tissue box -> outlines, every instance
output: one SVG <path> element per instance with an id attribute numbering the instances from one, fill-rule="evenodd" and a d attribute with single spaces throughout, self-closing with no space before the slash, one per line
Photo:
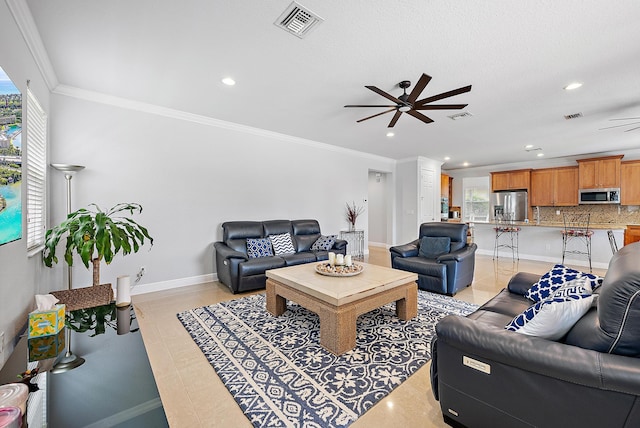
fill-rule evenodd
<path id="1" fill-rule="evenodd" d="M 65 329 L 61 329 L 58 334 L 38 337 L 28 339 L 28 361 L 30 362 L 43 360 L 56 357 L 64 350 L 65 344 Z"/>
<path id="2" fill-rule="evenodd" d="M 28 333 L 28 338 L 57 334 L 65 325 L 65 304 L 57 304 L 55 307 L 49 310 L 34 311 L 29 314 Z"/>

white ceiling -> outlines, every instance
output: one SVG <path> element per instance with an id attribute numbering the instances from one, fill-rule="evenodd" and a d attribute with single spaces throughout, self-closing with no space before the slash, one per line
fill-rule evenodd
<path id="1" fill-rule="evenodd" d="M 420 156 L 441 160 L 450 155 L 443 169 L 457 169 L 465 161 L 477 166 L 536 160 L 536 153 L 544 152 L 544 159 L 639 149 L 640 130 L 625 132 L 631 126 L 600 130 L 605 127 L 633 122 L 609 121 L 614 118 L 640 117 L 640 0 L 484 0 L 413 0 L 389 1 L 299 0 L 301 4 L 325 19 L 302 40 L 272 24 L 292 1 L 204 0 L 109 0 L 26 0 L 60 84 L 183 111 L 396 159 Z M 427 125 L 404 113 L 394 128 L 395 137 L 386 137 L 392 113 L 359 123 L 355 121 L 385 109 L 343 108 L 344 104 L 389 104 L 387 100 L 363 87 L 370 84 L 399 97 L 398 81 L 409 80 L 414 84 L 423 72 L 433 77 L 420 98 L 472 84 L 471 92 L 441 101 L 448 103 L 467 103 L 472 117 L 454 121 L 446 117 L 461 110 L 424 112 L 436 122 Z M 574 80 L 585 83 L 579 90 L 565 91 L 563 87 Z M 231 88 L 220 82 L 228 75 L 238 82 Z M 564 115 L 582 112 L 583 118 L 565 121 Z M 543 150 L 528 152 L 523 149 L 528 143 Z"/>

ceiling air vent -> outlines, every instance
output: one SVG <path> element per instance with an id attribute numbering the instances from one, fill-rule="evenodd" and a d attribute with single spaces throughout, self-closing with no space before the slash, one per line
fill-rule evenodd
<path id="1" fill-rule="evenodd" d="M 304 38 L 317 24 L 322 22 L 324 20 L 314 13 L 294 1 L 287 8 L 274 23 L 275 25 L 300 38 Z"/>
<path id="2" fill-rule="evenodd" d="M 563 117 L 567 120 L 576 119 L 582 117 L 583 117 L 582 113 L 576 113 L 572 114 L 566 115 Z"/>
<path id="3" fill-rule="evenodd" d="M 465 118 L 467 118 L 473 116 L 471 113 L 467 112 L 462 112 L 460 113 L 448 116 L 450 119 L 455 120 L 459 120 Z"/>

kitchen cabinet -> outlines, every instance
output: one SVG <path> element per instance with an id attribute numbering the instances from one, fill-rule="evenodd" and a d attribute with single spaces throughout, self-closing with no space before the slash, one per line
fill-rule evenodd
<path id="1" fill-rule="evenodd" d="M 574 206 L 578 205 L 578 167 L 563 167 L 561 168 L 552 168 L 533 170 L 531 176 L 530 206 Z"/>
<path id="2" fill-rule="evenodd" d="M 619 188 L 621 179 L 621 159 L 623 155 L 577 160 L 579 167 L 579 189 L 585 189 L 612 188 Z"/>
<path id="3" fill-rule="evenodd" d="M 625 229 L 624 236 L 624 245 L 626 245 L 630 244 L 634 242 L 640 241 L 640 225 L 627 225 L 627 228 Z"/>
<path id="4" fill-rule="evenodd" d="M 444 198 L 448 198 L 449 204 L 453 203 L 452 202 L 452 180 L 453 180 L 449 175 L 445 174 L 441 174 L 441 197 Z"/>
<path id="5" fill-rule="evenodd" d="M 621 181 L 620 185 L 621 189 L 621 205 L 640 205 L 640 160 L 621 162 Z"/>
<path id="6" fill-rule="evenodd" d="M 492 191 L 515 190 L 528 190 L 530 185 L 530 176 L 531 170 L 527 169 L 525 170 L 504 171 L 498 172 L 491 172 L 491 184 Z"/>

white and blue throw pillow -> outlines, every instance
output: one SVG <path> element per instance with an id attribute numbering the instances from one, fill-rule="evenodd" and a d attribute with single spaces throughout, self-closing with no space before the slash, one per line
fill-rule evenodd
<path id="1" fill-rule="evenodd" d="M 311 249 L 313 251 L 329 251 L 333 246 L 337 238 L 337 235 L 321 236 L 312 244 Z"/>
<path id="2" fill-rule="evenodd" d="M 271 235 L 269 236 L 275 255 L 282 255 L 291 254 L 295 253 L 295 250 L 290 233 L 283 233 L 285 234 Z"/>
<path id="3" fill-rule="evenodd" d="M 589 278 L 579 277 L 561 286 L 548 298 L 534 304 L 518 315 L 504 328 L 508 330 L 527 335 L 535 336 L 551 340 L 557 340 L 563 337 L 573 326 L 590 308 L 594 298 Z"/>
<path id="4" fill-rule="evenodd" d="M 566 282 L 572 281 L 580 277 L 584 277 L 588 279 L 592 290 L 594 290 L 602 284 L 603 278 L 593 274 L 585 273 L 572 269 L 561 264 L 556 264 L 551 270 L 543 275 L 526 293 L 525 297 L 535 302 L 539 302 L 548 298 L 559 288 L 563 286 Z"/>
<path id="5" fill-rule="evenodd" d="M 264 257 L 273 256 L 272 248 L 270 239 L 265 238 L 249 238 L 246 240 L 247 254 L 250 259 Z"/>

